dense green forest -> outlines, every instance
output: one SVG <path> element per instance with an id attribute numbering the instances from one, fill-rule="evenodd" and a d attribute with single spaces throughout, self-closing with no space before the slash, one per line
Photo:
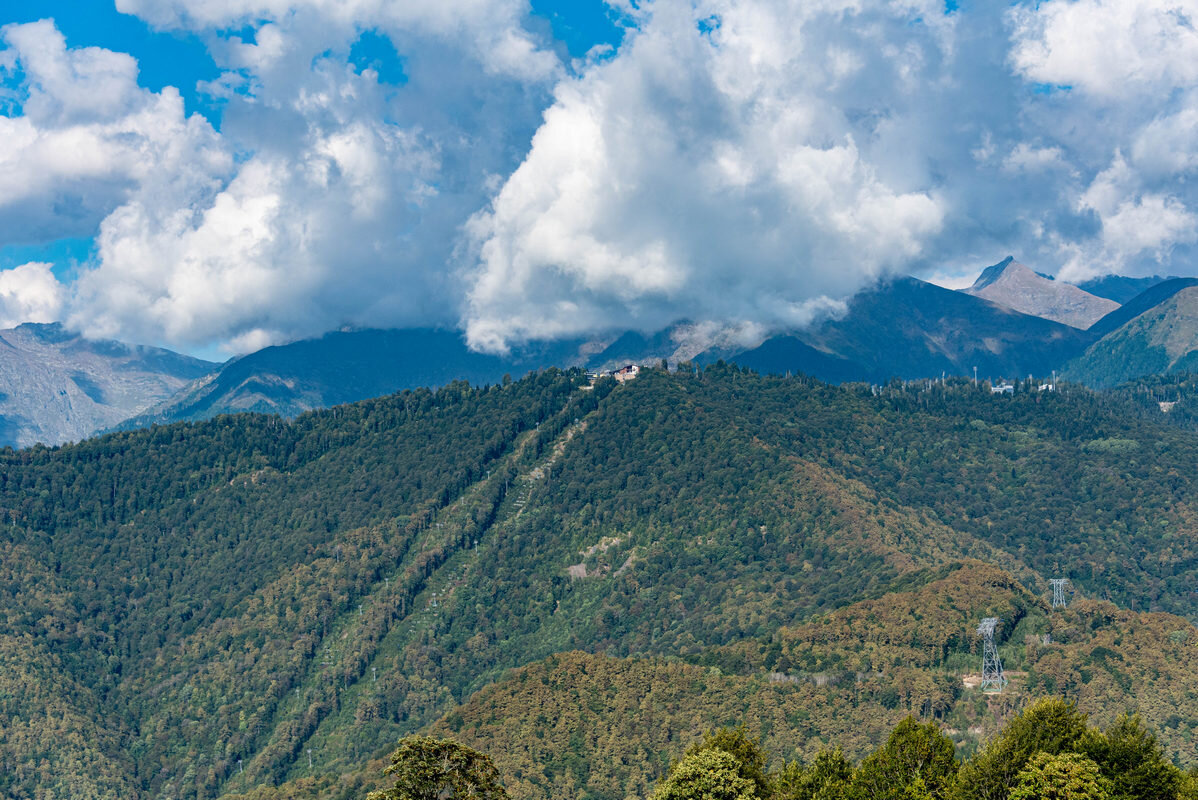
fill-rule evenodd
<path id="1" fill-rule="evenodd" d="M 649 800 L 993 800 L 1194 800 L 1198 795 L 1198 770 L 1185 771 L 1170 762 L 1152 730 L 1136 715 L 1122 715 L 1104 728 L 1097 727 L 1075 704 L 1054 697 L 1036 701 L 1006 723 L 979 751 L 962 760 L 952 739 L 934 722 L 921 722 L 911 714 L 902 719 L 867 756 L 854 765 L 839 745 L 825 747 L 808 759 L 781 759 L 743 723 L 710 731 L 694 741 L 657 781 Z M 508 800 L 511 796 L 494 761 L 484 753 L 451 738 L 412 734 L 401 739 L 384 771 L 384 786 L 367 794 L 365 800 L 438 800 L 444 798 Z M 300 794 L 286 795 L 272 788 L 254 792 L 253 798 L 308 797 L 315 784 L 305 783 Z M 571 790 L 559 788 L 555 796 L 595 796 L 589 786 Z"/>
<path id="2" fill-rule="evenodd" d="M 984 748 L 963 763 L 957 759 L 952 741 L 933 723 L 921 723 L 911 715 L 899 722 L 880 745 L 857 765 L 850 764 L 839 747 L 824 749 L 808 761 L 784 761 L 771 769 L 771 753 L 742 726 L 714 730 L 692 745 L 655 788 L 651 800 L 912 800 L 986 800 L 993 797 L 1014 800 L 1190 800 L 1198 789 L 1198 773 L 1186 774 L 1167 760 L 1152 732 L 1135 716 L 1123 716 L 1102 730 L 1091 725 L 1086 715 L 1068 702 L 1050 698 L 1037 701 L 1005 725 Z M 398 751 L 395 767 L 411 771 L 413 761 Z M 447 741 L 439 746 L 459 746 Z"/>
<path id="3" fill-rule="evenodd" d="M 1158 730 L 1170 759 L 1195 762 L 1195 581 L 1198 564 L 1198 441 L 1180 406 L 1164 414 L 1143 386 L 1100 395 L 1072 385 L 999 397 L 965 382 L 830 386 L 802 378 L 765 377 L 718 363 L 703 370 L 649 370 L 627 385 L 552 370 L 497 386 L 407 392 L 296 418 L 242 415 L 116 434 L 60 448 L 0 452 L 0 666 L 0 792 L 13 797 L 213 798 L 270 796 L 263 787 L 285 786 L 286 796 L 346 797 L 375 780 L 375 766 L 402 734 L 431 727 L 464 739 L 512 739 L 495 758 L 514 797 L 554 796 L 554 786 L 608 798 L 648 788 L 699 729 L 744 719 L 758 705 L 796 734 L 776 746 L 787 758 L 808 757 L 833 738 L 861 758 L 908 712 L 939 723 L 967 754 L 1033 696 L 1063 693 L 1099 719 L 1136 709 Z M 589 710 L 560 742 L 504 691 L 538 671 Z M 976 671 L 976 618 L 985 611 L 1004 618 L 1003 651 L 1019 679 L 997 699 L 962 687 L 961 673 Z M 634 707 L 660 716 L 668 739 L 586 731 L 618 710 L 627 723 Z M 1069 577 L 1078 592 L 1068 613 L 1049 614 L 1041 596 L 1054 576 Z M 592 693 L 578 670 L 599 680 Z"/>

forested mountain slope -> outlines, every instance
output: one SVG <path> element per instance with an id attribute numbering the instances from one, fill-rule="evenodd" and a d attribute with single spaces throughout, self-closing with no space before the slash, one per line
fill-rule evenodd
<path id="1" fill-rule="evenodd" d="M 1142 314 L 1149 311 L 1169 299 L 1182 290 L 1198 285 L 1198 278 L 1171 278 L 1151 286 L 1093 324 L 1087 331 L 1098 336 L 1104 336 L 1116 330 Z"/>
<path id="2" fill-rule="evenodd" d="M 1195 738 L 1198 698 L 1190 688 L 1198 676 L 1198 629 L 1172 615 L 1120 611 L 1108 603 L 1075 597 L 1070 608 L 1053 610 L 1002 570 L 973 561 L 909 575 L 913 587 L 839 609 L 763 638 L 712 649 L 686 661 L 656 657 L 615 658 L 576 651 L 553 656 L 509 673 L 429 728 L 432 735 L 450 737 L 493 754 L 511 796 L 525 800 L 562 797 L 619 798 L 645 796 L 682 752 L 712 726 L 745 723 L 775 757 L 774 766 L 799 758 L 808 763 L 819 751 L 838 746 L 854 761 L 865 757 L 908 714 L 934 720 L 965 758 L 1014 714 L 1042 694 L 1064 693 L 1104 728 L 1125 712 L 1138 713 L 1159 734 L 1167 756 L 1186 765 L 1198 764 Z M 965 685 L 962 676 L 975 678 L 981 659 L 976 623 L 984 614 L 1001 616 L 1000 651 L 1012 681 L 1003 694 L 986 696 Z M 338 779 L 344 786 L 377 786 L 382 764 L 368 762 Z M 330 789 L 308 795 L 302 778 L 284 788 L 300 797 L 332 796 Z"/>
<path id="3" fill-rule="evenodd" d="M 1198 440 L 1131 403 L 1074 388 L 996 398 L 965 383 L 832 387 L 806 379 L 765 378 L 721 363 L 700 372 L 648 370 L 624 387 L 553 370 L 502 386 L 414 391 L 295 418 L 244 415 L 118 434 L 55 450 L 39 448 L 0 455 L 0 523 L 6 550 L 0 596 L 3 710 L 15 723 L 0 732 L 3 792 L 29 798 L 37 787 L 82 797 L 212 797 L 265 784 L 352 771 L 388 750 L 398 736 L 434 722 L 513 668 L 573 649 L 619 657 L 680 657 L 696 663 L 779 642 L 814 615 L 895 590 L 913 591 L 964 558 L 1002 564 L 1012 578 L 1036 587 L 1047 574 L 1070 576 L 1086 596 L 1109 598 L 1124 608 L 1194 615 L 1192 589 L 1198 558 L 1195 522 Z M 851 721 L 853 707 L 831 699 Z"/>
<path id="4" fill-rule="evenodd" d="M 1065 373 L 1070 377 L 1098 387 L 1107 387 L 1149 375 L 1192 371 L 1198 364 L 1198 287 L 1179 279 L 1148 290 L 1154 293 L 1159 290 L 1176 289 L 1159 302 L 1101 338 L 1065 367 Z"/>
<path id="5" fill-rule="evenodd" d="M 517 671 L 480 693 L 432 727 L 434 735 L 450 736 L 494 753 L 513 798 L 646 796 L 674 758 L 712 726 L 745 722 L 779 760 L 810 759 L 829 746 L 841 746 L 852 760 L 864 758 L 908 713 L 936 720 L 966 756 L 1037 695 L 1063 691 L 1104 727 L 1125 711 L 1139 713 L 1160 735 L 1167 754 L 1187 765 L 1197 764 L 1198 698 L 1190 689 L 1198 675 L 1198 629 L 1172 615 L 1123 613 L 1107 603 L 1081 599 L 1073 608 L 1052 611 L 998 569 L 968 563 L 913 591 L 892 594 L 815 618 L 811 622 L 706 658 L 704 662 L 721 661 L 722 668 L 645 658 L 621 659 L 577 653 L 555 656 Z M 973 631 L 981 614 L 1005 614 L 1001 651 L 1013 681 L 1004 694 L 988 697 L 964 686 L 961 675 L 980 667 L 980 641 Z"/>

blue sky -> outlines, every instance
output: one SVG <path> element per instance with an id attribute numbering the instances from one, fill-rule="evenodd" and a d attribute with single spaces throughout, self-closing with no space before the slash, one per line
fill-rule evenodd
<path id="1" fill-rule="evenodd" d="M 179 87 L 191 112 L 211 113 L 211 107 L 196 91 L 196 82 L 215 78 L 220 73 L 200 36 L 188 31 L 155 31 L 138 17 L 119 13 L 111 0 L 37 0 L 33 2 L 13 2 L 8 0 L 0 5 L 3 23 L 25 23 L 47 18 L 53 18 L 71 47 L 94 46 L 131 54 L 138 60 L 142 84 L 155 92 L 168 85 Z"/>
<path id="2" fill-rule="evenodd" d="M 1038 270 L 1076 281 L 1102 274 L 1192 274 L 1198 240 L 1198 37 L 1189 23 L 1198 0 L 1029 0 L 1007 4 L 835 0 L 817 5 L 790 0 L 447 0 L 434 4 L 398 4 L 381 0 L 89 0 L 0 5 L 0 212 L 0 326 L 56 318 L 89 335 L 155 343 L 210 355 L 241 352 L 346 325 L 454 327 L 481 349 L 501 350 L 520 341 L 695 321 L 696 336 L 747 341 L 837 312 L 846 297 L 883 275 L 912 274 L 952 283 L 1011 253 Z"/>
<path id="3" fill-rule="evenodd" d="M 153 92 L 170 85 L 180 90 L 188 114 L 201 114 L 219 131 L 224 104 L 197 89 L 199 83 L 217 78 L 221 72 L 204 41 L 222 34 L 204 34 L 186 30 L 157 30 L 135 15 L 120 13 L 112 0 L 37 0 L 33 2 L 0 1 L 0 24 L 25 23 L 52 18 L 70 47 L 99 47 L 132 55 L 139 64 L 139 83 Z M 600 0 L 539 0 L 531 4 L 532 15 L 548 25 L 559 47 L 571 58 L 581 58 L 595 45 L 618 46 L 623 31 L 616 23 L 617 13 Z M 35 241 L 0 245 L 0 271 L 33 261 L 52 262 L 59 278 L 67 278 L 94 253 L 92 237 L 71 237 L 47 241 Z M 385 82 L 403 82 L 403 60 L 387 37 L 367 30 L 351 50 L 349 60 L 358 66 L 376 68 Z"/>
<path id="4" fill-rule="evenodd" d="M 131 54 L 138 60 L 140 82 L 153 91 L 160 91 L 165 85 L 179 88 L 189 113 L 201 113 L 219 127 L 219 106 L 209 101 L 196 90 L 197 81 L 214 79 L 220 73 L 200 37 L 194 33 L 154 31 L 137 17 L 119 13 L 112 2 L 105 0 L 40 0 L 35 2 L 0 2 L 0 24 L 33 22 L 52 17 L 71 47 L 94 46 Z M 28 262 L 52 262 L 57 275 L 65 280 L 93 254 L 92 237 L 66 237 L 60 239 L 20 242 L 0 246 L 0 270 L 9 269 Z"/>

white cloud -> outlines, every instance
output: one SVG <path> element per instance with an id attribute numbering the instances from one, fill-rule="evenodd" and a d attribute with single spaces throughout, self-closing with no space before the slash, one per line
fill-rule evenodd
<path id="1" fill-rule="evenodd" d="M 1134 265 L 1138 256 L 1148 254 L 1157 263 L 1165 261 L 1175 246 L 1198 241 L 1198 217 L 1177 197 L 1144 191 L 1140 175 L 1118 154 L 1112 165 L 1097 176 L 1079 199 L 1079 210 L 1093 212 L 1101 222 L 1101 234 L 1093 241 L 1067 244 L 1071 256 L 1062 269 L 1061 276 L 1064 280 L 1078 281 L 1101 274 L 1126 271 L 1129 264 Z"/>
<path id="2" fill-rule="evenodd" d="M 129 56 L 97 48 L 67 49 L 63 36 L 49 20 L 0 28 L 9 70 L 20 68 L 26 96 L 19 116 L 0 116 L 0 244 L 52 240 L 64 236 L 90 236 L 101 219 L 146 182 L 186 186 L 193 191 L 212 190 L 232 162 L 212 128 L 200 117 L 185 118 L 181 98 L 172 87 L 155 94 L 137 86 L 137 66 Z"/>
<path id="3" fill-rule="evenodd" d="M 66 300 L 71 322 L 89 333 L 236 352 L 349 324 L 388 326 L 462 324 L 480 347 L 499 348 L 521 339 L 693 321 L 695 337 L 754 337 L 837 311 L 837 301 L 879 276 L 910 271 L 946 280 L 1012 252 L 1044 272 L 1153 271 L 1196 254 L 1193 128 L 1198 116 L 1190 1 L 1170 3 L 1081 0 L 967 5 L 947 15 L 940 0 L 655 0 L 612 4 L 634 25 L 618 50 L 601 49 L 564 67 L 523 0 L 448 0 L 442 3 L 397 3 L 380 0 L 121 0 L 119 8 L 160 27 L 200 31 L 222 73 L 200 88 L 222 103 L 221 131 L 185 113 L 177 91 L 146 91 L 131 57 L 93 48 L 69 48 L 50 22 L 1 29 L 0 70 L 25 82 L 3 98 L 11 114 L 0 120 L 0 242 L 98 234 L 96 261 L 83 267 Z M 350 51 L 366 31 L 394 44 L 404 76 L 391 84 L 350 63 Z"/>
<path id="4" fill-rule="evenodd" d="M 1057 187 L 1063 196 L 1071 196 L 1080 221 L 1088 217 L 1096 224 L 1049 229 L 1046 237 L 1057 243 L 1064 278 L 1074 280 L 1114 271 L 1133 273 L 1162 271 L 1179 252 L 1192 252 L 1198 218 L 1191 210 L 1198 200 L 1186 177 L 1198 162 L 1192 131 L 1198 119 L 1198 30 L 1198 3 L 1194 0 L 1053 0 L 1018 6 L 1009 13 L 1013 28 L 1012 65 L 1025 81 L 1069 88 L 1047 93 L 1028 106 L 1034 118 L 1056 137 L 1065 159 L 1078 166 L 1071 179 Z"/>
<path id="5" fill-rule="evenodd" d="M 1051 0 L 1039 4 L 1016 6 L 1012 11 L 1015 45 L 1010 56 L 1017 70 L 1033 82 L 1070 87 L 1118 102 L 1126 98 L 1128 93 L 1164 86 L 1192 85 L 1198 77 L 1198 32 L 1193 24 L 1198 15 L 1198 3 L 1193 0 Z"/>
<path id="6" fill-rule="evenodd" d="M 25 322 L 52 322 L 59 321 L 64 299 L 63 288 L 51 271 L 51 264 L 31 262 L 0 272 L 0 329 L 7 329 Z"/>
<path id="7" fill-rule="evenodd" d="M 803 4 L 764 2 L 687 3 L 658 0 L 616 57 L 560 84 L 530 152 L 487 210 L 473 218 L 469 229 L 480 266 L 474 272 L 465 322 L 472 345 L 499 350 L 514 341 L 620 326 L 655 327 L 685 317 L 786 327 L 805 324 L 817 308 L 918 257 L 927 239 L 939 231 L 946 211 L 921 170 L 875 160 L 892 134 L 885 119 L 847 120 L 840 91 L 871 107 L 908 105 L 924 79 L 934 80 L 944 31 L 920 20 L 940 17 L 933 4 L 904 6 L 859 2 Z M 901 37 L 902 47 L 880 47 L 886 37 Z M 855 74 L 865 85 L 848 85 Z"/>
<path id="8" fill-rule="evenodd" d="M 177 90 L 148 91 L 138 85 L 138 64 L 130 56 L 96 48 L 70 48 L 51 21 L 0 28 L 0 67 L 22 82 L 0 124 L 0 243 L 97 234 L 97 256 L 70 288 L 69 323 L 89 334 L 202 348 L 217 344 L 235 352 L 348 324 L 389 326 L 452 323 L 461 296 L 446 268 L 459 226 L 486 201 L 491 176 L 509 173 L 535 124 L 551 79 L 562 69 L 556 55 L 523 26 L 529 11 L 523 0 L 451 0 L 439 3 L 395 3 L 378 0 L 234 3 L 127 0 L 117 7 L 161 27 L 185 27 L 204 32 L 223 75 L 201 87 L 225 102 L 220 134 L 199 116 L 187 117 Z M 402 55 L 406 84 L 387 87 L 373 70 L 349 65 L 349 50 L 366 30 L 387 35 Z"/>
<path id="9" fill-rule="evenodd" d="M 1198 104 L 1193 97 L 1187 99 L 1185 106 L 1175 113 L 1154 119 L 1139 130 L 1135 135 L 1131 150 L 1131 158 L 1138 168 L 1151 177 L 1168 177 L 1190 173 L 1198 166 L 1198 137 L 1194 136 L 1198 128 Z"/>
<path id="10" fill-rule="evenodd" d="M 504 70 L 498 56 L 466 57 L 479 43 L 477 27 L 488 20 L 515 23 L 517 6 L 500 0 L 416 13 L 402 4 L 264 4 L 256 9 L 217 3 L 129 3 L 124 10 L 142 13 L 155 23 L 219 27 L 252 20 L 253 35 L 217 39 L 213 51 L 228 71 L 209 87 L 226 101 L 221 138 L 226 147 L 244 154 L 228 179 L 214 192 L 199 194 L 145 182 L 99 226 L 98 263 L 77 280 L 71 323 L 92 335 L 164 341 L 188 348 L 217 344 L 232 352 L 319 333 L 343 325 L 409 326 L 453 323 L 460 295 L 447 270 L 458 227 L 485 202 L 490 174 L 510 171 L 515 145 L 530 134 L 537 107 L 534 100 L 549 52 L 524 53 L 520 69 Z M 349 49 L 365 28 L 385 23 L 403 53 L 408 82 L 399 87 L 382 84 L 377 73 L 348 64 Z M 506 33 L 499 49 L 515 45 Z"/>
<path id="11" fill-rule="evenodd" d="M 1003 161 L 1002 168 L 1007 172 L 1030 171 L 1035 171 L 1066 166 L 1064 151 L 1059 147 L 1036 147 L 1024 142 L 1019 142 L 1011 151 Z"/>
<path id="12" fill-rule="evenodd" d="M 396 314 L 416 319 L 429 295 L 417 275 L 406 275 L 394 262 L 409 207 L 417 208 L 429 191 L 420 174 L 434 169 L 435 161 L 410 137 L 390 126 L 358 124 L 313 136 L 301 152 L 292 156 L 256 155 L 240 166 L 236 177 L 197 214 L 177 204 L 157 204 L 139 199 L 119 208 L 104 221 L 98 241 L 100 265 L 80 278 L 73 324 L 94 335 L 110 336 L 135 331 L 139 339 L 159 335 L 170 341 L 197 344 L 226 338 L 232 350 L 328 329 L 349 320 L 369 319 L 372 303 L 390 307 L 383 316 Z"/>
<path id="13" fill-rule="evenodd" d="M 240 42 L 228 51 L 240 65 L 260 72 L 283 59 L 287 46 L 280 28 L 319 30 L 324 38 L 354 39 L 362 30 L 379 30 L 399 43 L 413 35 L 432 37 L 457 45 L 464 42 L 489 72 L 529 80 L 547 79 L 561 68 L 555 54 L 541 46 L 523 26 L 529 10 L 525 0 L 438 0 L 434 2 L 396 2 L 392 0 L 117 0 L 118 11 L 135 15 L 158 27 L 200 30 L 229 30 L 251 25 L 257 28 L 256 42 L 250 46 Z M 309 51 L 309 57 L 321 50 Z"/>

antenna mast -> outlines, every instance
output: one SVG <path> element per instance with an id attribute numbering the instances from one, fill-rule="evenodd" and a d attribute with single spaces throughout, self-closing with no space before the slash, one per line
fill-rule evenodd
<path id="1" fill-rule="evenodd" d="M 999 622 L 999 618 L 984 618 L 976 631 L 983 639 L 983 666 L 981 687 L 982 691 L 1000 691 L 1009 683 L 1004 675 L 1002 665 L 994 639 L 995 630 Z"/>
<path id="2" fill-rule="evenodd" d="M 1053 590 L 1052 609 L 1067 608 L 1067 601 L 1065 595 L 1065 587 L 1069 584 L 1069 580 L 1064 578 L 1057 578 L 1048 580 Z"/>

